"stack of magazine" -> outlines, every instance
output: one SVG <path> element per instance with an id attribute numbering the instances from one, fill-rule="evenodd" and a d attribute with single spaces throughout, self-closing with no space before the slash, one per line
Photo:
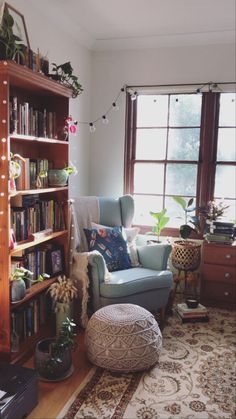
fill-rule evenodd
<path id="1" fill-rule="evenodd" d="M 198 321 L 205 322 L 209 320 L 207 308 L 201 304 L 199 303 L 197 307 L 198 308 L 189 308 L 186 303 L 179 303 L 181 304 L 177 304 L 177 313 L 183 323 L 190 322 L 194 322 Z"/>

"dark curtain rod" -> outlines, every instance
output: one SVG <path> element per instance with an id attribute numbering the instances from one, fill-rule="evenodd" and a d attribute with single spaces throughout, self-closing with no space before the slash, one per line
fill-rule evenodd
<path id="1" fill-rule="evenodd" d="M 211 81 L 207 82 L 191 83 L 171 84 L 167 84 L 151 85 L 126 85 L 127 88 L 146 88 L 165 87 L 171 87 L 188 86 L 197 86 L 201 85 L 206 86 L 212 84 L 223 85 L 232 84 L 236 84 L 236 82 L 235 81 L 229 82 L 222 82 Z"/>

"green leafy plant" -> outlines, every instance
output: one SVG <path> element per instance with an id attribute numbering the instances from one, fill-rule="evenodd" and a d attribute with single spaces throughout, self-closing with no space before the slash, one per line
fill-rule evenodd
<path id="1" fill-rule="evenodd" d="M 158 212 L 150 212 L 151 215 L 154 219 L 156 223 L 156 226 L 153 227 L 153 232 L 157 235 L 158 239 L 158 243 L 159 241 L 161 232 L 167 224 L 168 223 L 170 218 L 167 216 L 166 215 L 167 209 L 163 209 L 162 211 Z"/>
<path id="2" fill-rule="evenodd" d="M 14 20 L 9 11 L 5 8 L 0 29 L 0 43 L 2 51 L 2 59 L 16 60 L 20 58 L 25 59 L 25 47 L 22 43 L 21 39 L 13 33 Z"/>
<path id="3" fill-rule="evenodd" d="M 10 278 L 12 281 L 24 279 L 22 280 L 29 280 L 31 281 L 33 276 L 33 272 L 23 267 L 18 267 L 20 268 L 15 268 L 11 275 L 11 278 Z"/>
<path id="4" fill-rule="evenodd" d="M 81 85 L 78 80 L 77 76 L 73 75 L 73 69 L 70 62 L 66 62 L 66 63 L 59 65 L 52 63 L 52 70 L 55 74 L 52 76 L 57 80 L 58 80 L 63 84 L 68 87 L 72 89 L 72 97 L 75 98 L 80 94 L 82 93 L 83 89 Z"/>
<path id="5" fill-rule="evenodd" d="M 188 239 L 192 232 L 198 233 L 200 229 L 199 221 L 198 217 L 194 215 L 194 216 L 190 215 L 191 212 L 195 212 L 196 208 L 194 207 L 193 206 L 193 198 L 187 200 L 181 197 L 177 196 L 172 197 L 178 205 L 181 207 L 184 212 L 184 216 L 180 218 L 184 219 L 184 224 L 180 226 L 179 231 L 180 229 L 180 235 L 184 240 Z"/>
<path id="6" fill-rule="evenodd" d="M 227 209 L 229 208 L 229 205 L 226 205 L 224 201 L 223 200 L 219 202 L 218 203 L 214 201 L 209 201 L 206 206 L 207 207 L 200 207 L 200 209 L 199 210 L 201 215 L 207 220 L 213 221 L 217 220 L 218 217 L 222 217 Z"/>
<path id="7" fill-rule="evenodd" d="M 73 350 L 76 348 L 75 339 L 76 334 L 74 332 L 76 325 L 72 319 L 66 318 L 62 325 L 59 335 L 54 342 L 52 342 L 49 349 L 50 357 L 45 363 L 44 368 L 53 374 L 54 370 L 57 366 L 63 362 L 62 357 L 63 353 L 68 349 Z"/>

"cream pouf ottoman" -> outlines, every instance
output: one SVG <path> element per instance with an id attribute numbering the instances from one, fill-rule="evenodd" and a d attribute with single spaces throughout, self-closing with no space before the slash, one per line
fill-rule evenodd
<path id="1" fill-rule="evenodd" d="M 87 325 L 85 339 L 88 359 L 95 365 L 112 371 L 121 372 L 139 371 L 147 369 L 157 363 L 162 346 L 162 336 L 159 327 L 153 315 L 145 309 L 137 305 L 131 304 L 114 304 L 102 308 L 95 312 L 90 319 Z"/>

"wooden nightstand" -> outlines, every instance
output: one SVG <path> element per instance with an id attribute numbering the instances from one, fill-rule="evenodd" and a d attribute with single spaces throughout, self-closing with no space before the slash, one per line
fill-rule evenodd
<path id="1" fill-rule="evenodd" d="M 202 251 L 201 287 L 201 302 L 208 304 L 236 308 L 236 246 L 232 245 L 228 245 L 208 243 L 204 243 Z"/>

